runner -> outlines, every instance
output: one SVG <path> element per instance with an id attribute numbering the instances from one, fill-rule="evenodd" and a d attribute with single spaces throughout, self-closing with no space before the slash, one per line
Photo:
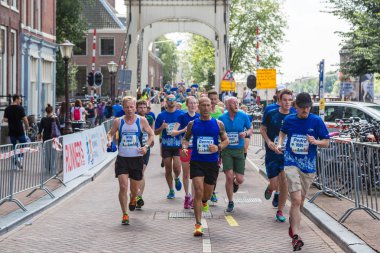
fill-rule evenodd
<path id="1" fill-rule="evenodd" d="M 204 212 L 208 212 L 208 204 L 207 202 L 211 196 L 216 182 L 219 169 L 218 163 L 219 153 L 222 150 L 228 145 L 228 140 L 223 123 L 215 119 L 210 116 L 211 102 L 209 98 L 199 98 L 199 104 L 200 118 L 190 122 L 187 127 L 187 130 L 182 145 L 182 156 L 186 157 L 190 156 L 189 150 L 188 150 L 191 137 L 192 137 L 195 144 L 193 148 L 190 160 L 190 176 L 193 182 L 195 191 L 194 202 L 194 210 L 196 222 L 195 227 L 194 236 L 203 236 L 203 228 L 201 222 L 202 206 Z M 222 142 L 218 145 L 219 137 Z"/>
<path id="2" fill-rule="evenodd" d="M 219 100 L 217 91 L 213 90 L 210 90 L 208 93 L 208 98 L 210 99 L 211 103 L 211 107 L 210 116 L 215 119 L 217 119 L 223 114 L 223 110 L 217 105 Z M 219 200 L 218 199 L 216 194 L 215 192 L 216 184 L 215 182 L 214 190 L 211 197 L 211 201 L 215 203 Z M 220 159 L 219 161 L 219 166 L 220 164 Z"/>
<path id="3" fill-rule="evenodd" d="M 128 188 L 128 179 L 130 179 L 130 185 L 131 197 L 129 205 L 129 210 L 134 211 L 136 207 L 138 189 L 143 176 L 143 161 L 142 156 L 145 155 L 154 138 L 154 134 L 146 119 L 135 114 L 136 108 L 136 100 L 132 97 L 124 97 L 122 103 L 125 116 L 115 119 L 112 127 L 108 133 L 108 147 L 111 147 L 113 138 L 117 131 L 119 135 L 118 155 L 115 164 L 115 173 L 119 183 L 119 201 L 123 213 L 122 220 L 123 225 L 129 225 L 129 216 L 127 212 Z M 148 139 L 146 145 L 142 147 L 142 132 L 148 132 Z"/>
<path id="4" fill-rule="evenodd" d="M 287 136 L 286 147 L 284 153 L 284 168 L 288 184 L 288 190 L 290 194 L 291 204 L 289 222 L 290 220 L 289 235 L 292 239 L 293 251 L 299 251 L 304 244 L 299 235 L 299 231 L 301 218 L 301 210 L 306 195 L 314 178 L 316 170 L 316 161 L 317 147 L 324 148 L 329 147 L 329 136 L 328 131 L 324 123 L 320 117 L 310 113 L 312 102 L 310 94 L 302 92 L 297 95 L 296 100 L 296 106 L 297 114 L 291 114 L 284 119 L 279 136 L 279 139 L 275 153 L 282 154 L 282 145 Z"/>
<path id="5" fill-rule="evenodd" d="M 183 114 L 178 117 L 178 120 L 173 129 L 171 136 L 183 135 L 186 132 L 188 123 L 193 120 L 194 120 L 200 116 L 197 112 L 197 101 L 194 96 L 189 96 L 186 100 L 186 105 L 188 109 L 188 112 Z M 193 147 L 192 140 L 191 138 L 188 147 L 188 156 L 186 157 L 181 156 L 180 158 L 182 166 L 182 176 L 185 193 L 184 208 L 188 209 L 193 206 L 193 200 L 191 195 L 189 192 L 190 164 L 189 164 L 191 156 L 192 149 Z M 181 148 L 179 152 L 182 152 Z"/>
<path id="6" fill-rule="evenodd" d="M 154 146 L 154 141 L 152 141 L 151 144 L 147 150 L 146 154 L 143 157 L 143 178 L 141 181 L 137 199 L 137 203 L 136 208 L 140 209 L 144 205 L 144 201 L 142 197 L 145 187 L 145 177 L 144 177 L 148 162 L 149 162 L 150 152 L 150 148 Z M 141 100 L 140 99 L 137 103 L 137 113 L 138 115 L 146 118 L 151 129 L 153 129 L 154 121 L 153 117 L 147 114 L 147 101 Z M 142 143 L 143 146 L 145 146 L 149 137 L 147 132 L 143 132 Z"/>
<path id="7" fill-rule="evenodd" d="M 223 168 L 226 178 L 225 188 L 229 202 L 227 207 L 226 212 L 232 212 L 234 208 L 233 193 L 237 192 L 239 185 L 243 183 L 244 179 L 245 164 L 244 145 L 244 139 L 251 134 L 251 123 L 247 115 L 243 111 L 239 111 L 239 103 L 236 97 L 229 97 L 226 101 L 226 107 L 228 111 L 218 118 L 224 123 L 229 141 L 229 145 L 221 154 L 222 158 Z"/>
<path id="8" fill-rule="evenodd" d="M 279 109 L 274 109 L 267 114 L 265 119 L 260 128 L 260 131 L 265 141 L 266 154 L 265 159 L 266 172 L 269 179 L 269 184 L 265 191 L 264 196 L 268 201 L 271 197 L 273 191 L 280 190 L 280 194 L 278 208 L 276 215 L 276 219 L 281 222 L 287 221 L 283 214 L 283 210 L 288 196 L 287 191 L 287 183 L 284 171 L 284 156 L 275 153 L 278 140 L 278 136 L 280 131 L 283 120 L 290 112 L 290 110 L 292 99 L 292 92 L 287 89 L 283 89 L 279 95 L 280 107 Z"/>
<path id="9" fill-rule="evenodd" d="M 159 136 L 162 132 L 162 156 L 164 160 L 165 172 L 165 176 L 169 189 L 169 193 L 167 196 L 168 199 L 175 199 L 175 194 L 173 186 L 173 171 L 175 175 L 175 186 L 177 191 L 180 191 L 182 187 L 182 184 L 179 178 L 181 168 L 179 156 L 179 150 L 181 146 L 181 136 L 172 137 L 171 133 L 174 128 L 175 124 L 178 120 L 178 118 L 182 113 L 181 111 L 176 109 L 176 100 L 174 95 L 170 93 L 167 97 L 166 105 L 167 103 L 167 109 L 158 115 L 155 124 L 155 134 Z"/>

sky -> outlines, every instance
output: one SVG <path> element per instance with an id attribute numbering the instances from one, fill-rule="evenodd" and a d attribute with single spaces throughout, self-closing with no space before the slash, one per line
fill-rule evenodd
<path id="1" fill-rule="evenodd" d="M 328 13 L 322 12 L 327 9 L 322 0 L 284 0 L 283 7 L 287 18 L 288 26 L 286 30 L 285 42 L 280 49 L 283 60 L 277 72 L 283 73 L 276 78 L 278 83 L 290 82 L 298 78 L 309 76 L 318 76 L 318 70 L 317 65 L 323 59 L 325 59 L 325 71 L 333 71 L 338 69 L 337 64 L 339 64 L 339 54 L 341 38 L 334 32 L 339 31 L 347 31 L 349 27 L 347 23 Z M 125 12 L 124 0 L 116 0 L 116 8 L 120 14 Z M 170 38 L 174 40 L 182 39 L 181 34 L 171 34 Z M 186 36 L 182 37 L 185 41 Z"/>

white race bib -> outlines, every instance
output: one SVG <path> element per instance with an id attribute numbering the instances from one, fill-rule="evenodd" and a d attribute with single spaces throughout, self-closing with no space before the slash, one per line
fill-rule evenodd
<path id="1" fill-rule="evenodd" d="M 122 136 L 121 143 L 122 147 L 130 148 L 135 147 L 139 147 L 139 145 L 137 137 L 135 133 L 123 133 Z"/>
<path id="2" fill-rule="evenodd" d="M 237 132 L 227 132 L 227 136 L 229 140 L 229 145 L 234 146 L 238 145 L 239 143 L 239 133 Z"/>
<path id="3" fill-rule="evenodd" d="M 174 128 L 175 124 L 176 123 L 169 123 L 167 129 L 166 128 L 167 134 L 167 135 L 171 135 L 172 132 Z"/>
<path id="4" fill-rule="evenodd" d="M 213 137 L 205 136 L 199 136 L 197 140 L 197 149 L 199 154 L 211 154 L 209 147 L 211 144 L 215 144 L 214 143 Z"/>
<path id="5" fill-rule="evenodd" d="M 305 135 L 293 135 L 291 138 L 290 143 L 290 147 L 293 153 L 303 155 L 307 155 L 308 153 L 309 147 L 309 143 L 307 140 L 307 136 Z"/>

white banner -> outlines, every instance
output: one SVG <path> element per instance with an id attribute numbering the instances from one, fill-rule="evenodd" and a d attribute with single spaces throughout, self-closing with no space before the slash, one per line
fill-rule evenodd
<path id="1" fill-rule="evenodd" d="M 83 174 L 97 165 L 103 161 L 107 156 L 106 147 L 107 141 L 105 129 L 103 125 L 78 133 L 63 136 L 63 163 L 64 167 L 63 174 L 63 179 L 64 183 L 65 183 Z"/>

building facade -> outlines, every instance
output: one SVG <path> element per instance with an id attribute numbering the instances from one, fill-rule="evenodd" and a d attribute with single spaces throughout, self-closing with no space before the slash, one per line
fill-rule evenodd
<path id="1" fill-rule="evenodd" d="M 47 102 L 55 106 L 55 96 L 56 84 L 55 80 L 56 66 L 56 54 L 58 50 L 56 43 L 56 0 L 20 0 L 21 10 L 20 8 L 21 24 L 22 29 L 20 38 L 21 44 L 21 94 L 25 95 L 24 106 L 27 114 L 33 114 L 40 118 L 44 115 Z"/>
<path id="2" fill-rule="evenodd" d="M 19 28 L 20 20 L 20 0 L 0 0 L 0 118 L 2 118 L 2 111 L 9 102 L 9 96 L 17 93 L 22 95 L 20 81 L 20 32 Z"/>

